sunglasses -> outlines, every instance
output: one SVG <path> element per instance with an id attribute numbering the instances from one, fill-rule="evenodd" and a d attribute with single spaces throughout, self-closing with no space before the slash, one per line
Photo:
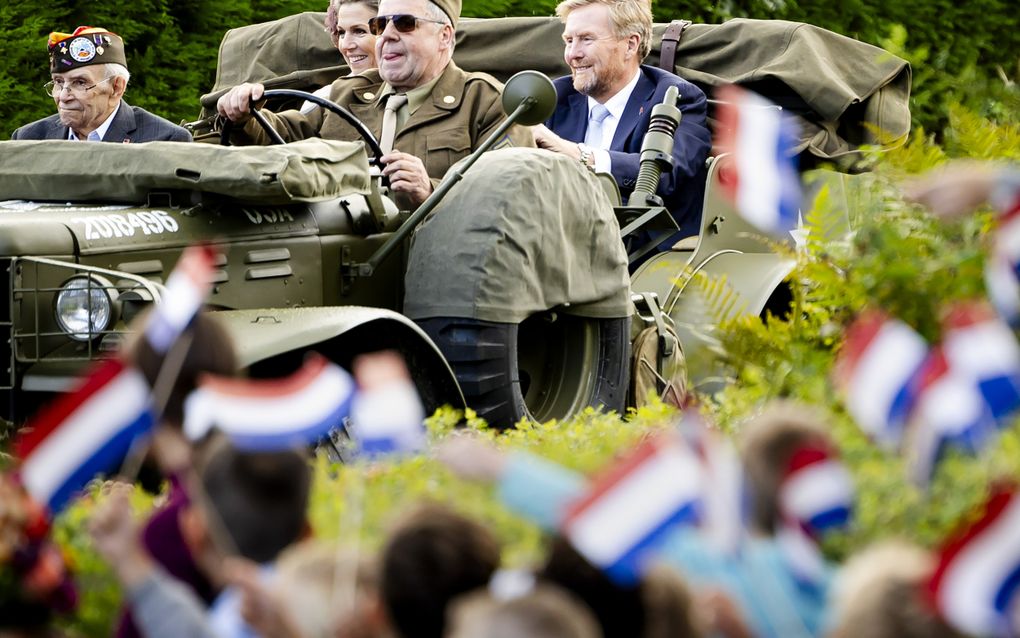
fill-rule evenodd
<path id="1" fill-rule="evenodd" d="M 377 36 L 382 34 L 388 24 L 391 22 L 397 31 L 401 33 L 410 33 L 415 30 L 419 21 L 423 21 L 440 24 L 445 24 L 445 21 L 419 17 L 409 14 L 395 14 L 389 15 L 377 16 L 368 20 L 368 26 L 371 33 Z"/>

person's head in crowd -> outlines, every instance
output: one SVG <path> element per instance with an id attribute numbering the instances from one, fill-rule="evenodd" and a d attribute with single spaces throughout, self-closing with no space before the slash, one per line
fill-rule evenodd
<path id="1" fill-rule="evenodd" d="M 193 503 L 182 513 L 182 531 L 196 561 L 215 582 L 223 576 L 216 570 L 223 557 L 235 555 L 260 564 L 271 562 L 286 548 L 306 535 L 308 528 L 306 513 L 311 481 L 311 471 L 306 455 L 295 451 L 248 452 L 235 449 L 224 436 L 214 434 L 202 447 L 196 461 L 199 478 L 198 485 L 191 487 Z"/>
<path id="2" fill-rule="evenodd" d="M 647 622 L 642 586 L 622 587 L 610 580 L 603 571 L 589 562 L 564 537 L 556 537 L 552 541 L 545 563 L 538 573 L 539 581 L 551 583 L 561 587 L 575 595 L 593 611 L 605 638 L 632 638 L 644 635 Z"/>
<path id="3" fill-rule="evenodd" d="M 643 578 L 641 587 L 646 619 L 646 624 L 643 638 L 678 638 L 697 637 L 703 634 L 696 619 L 696 612 L 691 590 L 680 574 L 674 569 L 666 565 L 655 565 L 650 568 Z"/>
<path id="4" fill-rule="evenodd" d="M 386 542 L 380 557 L 381 592 L 391 623 L 402 638 L 441 638 L 444 634 L 447 606 L 453 598 L 477 588 L 486 586 L 500 563 L 500 548 L 494 536 L 486 527 L 439 504 L 427 503 L 417 507 L 400 520 Z"/>
<path id="5" fill-rule="evenodd" d="M 807 406 L 784 401 L 778 401 L 767 406 L 763 413 L 746 423 L 739 433 L 739 441 L 742 461 L 746 475 L 746 483 L 751 502 L 751 524 L 762 532 L 770 534 L 775 531 L 776 524 L 780 519 L 778 494 L 791 459 L 798 450 L 809 446 L 814 447 L 831 448 L 832 444 L 821 413 Z"/>
<path id="6" fill-rule="evenodd" d="M 158 426 L 154 431 L 151 444 L 151 452 L 158 468 L 156 486 L 161 479 L 184 470 L 191 465 L 191 446 L 182 432 L 185 399 L 197 386 L 199 378 L 206 373 L 225 376 L 236 374 L 238 365 L 236 351 L 229 334 L 213 316 L 207 313 L 199 313 L 195 317 L 184 338 L 190 339 L 179 370 L 173 380 Z M 137 323 L 142 325 L 126 348 L 126 356 L 143 374 L 151 387 L 156 388 L 167 357 L 157 352 L 144 336 L 144 327 L 151 312 Z M 140 477 L 147 490 L 151 487 L 148 483 L 149 474 L 144 472 Z"/>
<path id="7" fill-rule="evenodd" d="M 84 139 L 112 115 L 120 103 L 130 78 L 122 38 L 103 28 L 78 27 L 72 34 L 51 32 L 48 42 L 51 81 L 46 86 L 57 107 L 61 123 L 73 130 L 79 138 Z"/>
<path id="8" fill-rule="evenodd" d="M 448 638 L 601 638 L 602 633 L 591 611 L 571 593 L 550 583 L 535 586 L 529 593 L 503 600 L 493 596 L 487 589 L 474 592 L 459 599 L 451 605 Z"/>
<path id="9" fill-rule="evenodd" d="M 278 557 L 274 593 L 282 608 L 287 609 L 295 620 L 295 627 L 303 638 L 333 637 L 340 638 L 382 638 L 391 634 L 380 596 L 377 562 L 373 557 L 360 556 L 353 551 L 339 548 L 334 545 L 313 540 L 303 542 L 288 549 Z"/>
<path id="10" fill-rule="evenodd" d="M 866 636 L 870 638 L 964 638 L 936 615 L 926 587 L 936 567 L 936 559 L 931 553 L 917 546 L 901 541 L 887 541 L 868 548 L 850 558 L 842 570 L 836 583 L 831 604 L 833 623 L 829 637 L 834 638 L 850 638 L 856 636 Z"/>
<path id="11" fill-rule="evenodd" d="M 377 67 L 375 47 L 376 37 L 369 29 L 369 20 L 378 14 L 379 0 L 331 0 L 325 16 L 325 26 L 334 44 L 341 53 L 353 74 Z"/>
<path id="12" fill-rule="evenodd" d="M 575 90 L 602 102 L 618 93 L 634 78 L 642 61 L 651 50 L 652 20 L 650 2 L 646 0 L 564 0 L 557 5 L 556 14 L 564 23 L 564 58 L 571 71 Z"/>
<path id="13" fill-rule="evenodd" d="M 440 76 L 451 60 L 455 43 L 455 29 L 461 7 L 461 0 L 380 0 L 378 15 L 369 22 L 373 34 L 377 35 L 376 46 L 376 56 L 380 77 L 397 92 L 405 92 L 427 84 Z"/>

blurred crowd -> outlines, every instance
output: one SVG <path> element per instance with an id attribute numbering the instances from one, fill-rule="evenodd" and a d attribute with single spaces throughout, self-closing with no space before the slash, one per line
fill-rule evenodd
<path id="1" fill-rule="evenodd" d="M 490 527 L 447 506 L 429 501 L 393 515 L 392 527 L 377 553 L 317 538 L 307 522 L 314 446 L 260 445 L 213 420 L 212 426 L 189 430 L 189 399 L 209 374 L 230 377 L 238 366 L 228 335 L 212 316 L 200 313 L 190 322 L 181 348 L 159 348 L 143 336 L 128 345 L 124 358 L 162 395 L 160 415 L 142 454 L 151 455 L 167 485 L 166 500 L 142 523 L 133 512 L 130 481 L 106 481 L 88 527 L 94 547 L 122 586 L 124 605 L 116 636 L 315 638 L 677 638 L 689 636 L 815 636 L 922 637 L 1013 634 L 1018 628 L 1014 599 L 1018 571 L 1007 566 L 1004 584 L 951 580 L 965 569 L 953 560 L 980 553 L 968 542 L 979 536 L 1007 564 L 1016 557 L 995 551 L 1015 545 L 1015 523 L 1002 546 L 980 536 L 1014 512 L 1013 488 L 995 491 L 977 526 L 939 552 L 896 538 L 864 550 L 841 565 L 831 564 L 819 549 L 826 533 L 846 525 L 852 516 L 853 490 L 823 414 L 802 405 L 776 401 L 745 423 L 732 441 L 692 417 L 649 437 L 599 476 L 585 477 L 527 451 L 502 448 L 467 431 L 426 450 L 463 480 L 489 483 L 505 506 L 549 533 L 542 564 L 511 568 L 502 564 L 500 545 Z M 52 546 L 46 514 L 17 481 L 4 474 L 0 494 L 0 636 L 53 636 L 55 615 L 73 608 L 76 597 L 67 567 Z M 415 401 L 411 379 L 398 354 L 384 351 L 356 358 L 352 376 L 371 406 Z M 998 615 L 967 626 L 967 596 L 988 589 L 995 599 L 986 606 Z M 949 181 L 943 177 L 914 191 L 921 202 Z M 988 198 L 955 188 L 963 200 L 951 212 Z M 386 416 L 420 422 L 420 405 Z M 169 359 L 179 355 L 170 389 L 161 378 Z M 698 481 L 680 480 L 695 466 Z"/>

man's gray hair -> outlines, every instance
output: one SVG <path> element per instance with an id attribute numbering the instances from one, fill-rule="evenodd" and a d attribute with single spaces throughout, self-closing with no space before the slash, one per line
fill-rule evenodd
<path id="1" fill-rule="evenodd" d="M 426 16 L 430 19 L 439 21 L 446 25 L 452 26 L 449 16 L 435 3 L 430 0 L 426 1 Z"/>
<path id="2" fill-rule="evenodd" d="M 104 67 L 104 79 L 107 79 L 119 77 L 125 79 L 125 84 L 130 81 L 131 74 L 126 67 L 118 63 L 108 63 L 103 65 Z"/>

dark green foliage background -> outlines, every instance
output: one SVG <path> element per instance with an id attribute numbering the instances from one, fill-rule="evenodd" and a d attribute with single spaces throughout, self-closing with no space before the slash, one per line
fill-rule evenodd
<path id="1" fill-rule="evenodd" d="M 39 87 L 48 80 L 45 38 L 51 30 L 68 31 L 81 24 L 106 27 L 125 37 L 133 80 L 126 99 L 174 121 L 193 119 L 198 113 L 198 97 L 212 85 L 219 42 L 227 29 L 307 10 L 323 11 L 327 0 L 139 0 L 127 3 L 85 1 L 45 3 L 9 0 L 0 3 L 0 23 L 6 27 L 5 38 L 0 39 L 0 89 L 4 98 L 0 106 L 3 122 L 0 139 L 6 139 L 17 126 L 54 113 L 52 102 Z M 941 131 L 947 122 L 947 104 L 961 102 L 978 114 L 1001 120 L 1015 120 L 1020 109 L 1015 82 L 1019 73 L 1020 30 L 1014 4 L 1008 0 L 973 0 L 965 3 L 946 0 L 905 0 L 893 3 L 874 0 L 849 0 L 845 2 L 798 2 L 794 0 L 723 0 L 709 5 L 678 0 L 654 2 L 656 21 L 684 18 L 697 22 L 716 23 L 735 17 L 782 19 L 807 22 L 884 47 L 910 60 L 914 66 L 914 121 L 931 131 Z M 556 0 L 465 0 L 464 16 L 551 15 Z"/>

